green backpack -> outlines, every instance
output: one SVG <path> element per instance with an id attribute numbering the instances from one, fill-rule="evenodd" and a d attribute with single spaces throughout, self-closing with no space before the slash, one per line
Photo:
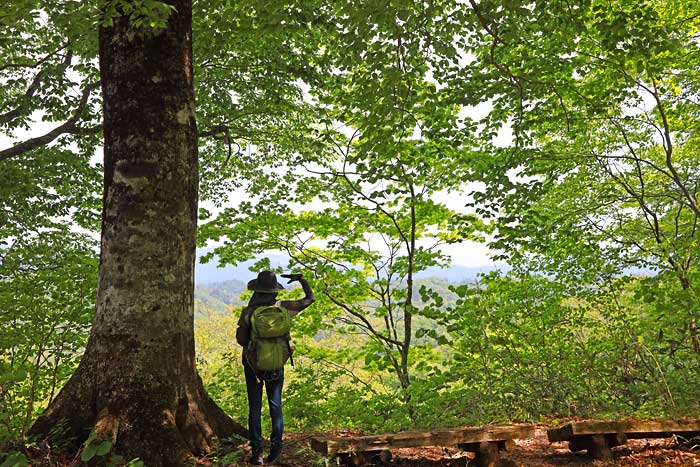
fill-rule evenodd
<path id="1" fill-rule="evenodd" d="M 271 306 L 262 306 L 255 309 L 250 316 L 250 340 L 245 350 L 245 356 L 250 365 L 257 371 L 271 371 L 281 369 L 291 357 L 290 339 L 291 319 L 287 310 L 282 307 L 275 305 Z"/>

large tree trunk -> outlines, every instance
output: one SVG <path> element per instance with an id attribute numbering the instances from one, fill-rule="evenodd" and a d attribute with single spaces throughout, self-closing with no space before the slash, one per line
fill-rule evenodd
<path id="1" fill-rule="evenodd" d="M 104 102 L 105 172 L 101 256 L 95 320 L 85 355 L 72 378 L 33 426 L 31 434 L 47 434 L 61 419 L 80 443 L 93 428 L 116 440 L 115 451 L 129 458 L 140 457 L 148 467 L 183 465 L 193 455 L 208 451 L 214 439 L 237 433 L 245 436 L 245 430 L 224 414 L 206 394 L 194 365 L 193 298 L 196 221 L 198 196 L 197 149 L 191 53 L 191 0 L 171 0 L 176 9 L 164 30 L 135 28 L 126 17 L 116 18 L 112 27 L 100 29 L 100 71 Z"/>

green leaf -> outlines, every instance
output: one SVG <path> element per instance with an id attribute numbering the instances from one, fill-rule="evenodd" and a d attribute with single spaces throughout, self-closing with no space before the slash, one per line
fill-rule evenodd
<path id="1" fill-rule="evenodd" d="M 1 467 L 27 467 L 29 461 L 23 453 L 19 452 L 10 452 L 0 466 Z"/>
<path id="2" fill-rule="evenodd" d="M 97 451 L 97 446 L 94 444 L 88 444 L 88 445 L 84 447 L 82 453 L 81 451 L 80 459 L 85 462 L 86 462 L 92 459 L 95 455 Z"/>
<path id="3" fill-rule="evenodd" d="M 112 442 L 108 440 L 105 440 L 100 443 L 97 447 L 96 451 L 96 455 L 101 456 L 103 456 L 110 452 L 110 451 L 112 447 Z"/>

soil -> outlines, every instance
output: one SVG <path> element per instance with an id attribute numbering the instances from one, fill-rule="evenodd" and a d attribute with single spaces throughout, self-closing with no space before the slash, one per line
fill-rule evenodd
<path id="1" fill-rule="evenodd" d="M 682 445 L 670 439 L 631 440 L 625 445 L 613 448 L 613 459 L 609 461 L 594 460 L 584 453 L 572 453 L 568 448 L 568 443 L 549 443 L 546 436 L 546 429 L 542 427 L 536 431 L 536 437 L 525 440 L 516 440 L 516 448 L 511 452 L 502 454 L 502 467 L 659 467 L 700 467 L 700 445 Z M 405 467 L 475 467 L 474 455 L 455 448 L 435 447 L 425 448 L 408 448 L 392 450 L 391 460 L 386 463 L 377 458 L 371 463 L 359 464 L 368 466 Z M 310 440 L 314 435 L 290 435 L 286 441 L 283 457 L 276 465 L 286 467 L 332 466 L 338 465 L 336 460 L 319 457 L 310 449 Z M 326 433 L 331 436 L 354 435 L 348 432 Z"/>
<path id="2" fill-rule="evenodd" d="M 700 467 L 700 442 L 680 444 L 671 439 L 630 440 L 626 445 L 613 448 L 613 459 L 609 461 L 594 460 L 584 454 L 571 452 L 568 448 L 568 443 L 548 443 L 545 427 L 538 427 L 535 438 L 516 440 L 516 448 L 508 453 L 503 453 L 501 467 Z M 475 467 L 474 455 L 451 447 L 398 448 L 391 451 L 391 458 L 375 459 L 371 462 L 358 465 L 384 467 Z M 282 467 L 332 467 L 345 464 L 339 459 L 320 456 L 311 449 L 311 438 L 322 434 L 329 436 L 360 436 L 360 432 L 348 430 L 323 433 L 290 434 L 285 437 L 285 447 L 282 457 L 275 465 Z M 246 467 L 249 451 L 244 440 L 240 440 L 213 456 L 197 460 L 201 467 Z M 72 467 L 83 465 L 77 455 L 55 455 L 39 446 L 28 449 L 16 449 L 28 455 L 31 466 Z"/>

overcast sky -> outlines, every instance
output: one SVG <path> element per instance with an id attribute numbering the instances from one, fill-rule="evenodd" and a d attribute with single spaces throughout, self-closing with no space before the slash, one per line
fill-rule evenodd
<path id="1" fill-rule="evenodd" d="M 453 265 L 475 268 L 484 267 L 494 267 L 494 262 L 489 258 L 490 252 L 485 244 L 469 241 L 459 244 L 442 246 L 441 251 L 452 258 Z M 15 133 L 15 141 L 0 134 L 0 150 L 10 147 L 25 139 L 44 134 L 60 124 L 60 122 L 38 122 L 32 125 L 31 131 L 19 130 Z M 455 193 L 437 195 L 435 201 L 443 203 L 449 208 L 459 212 L 466 212 L 465 205 L 468 200 L 467 194 L 460 195 Z M 249 197 L 244 190 L 238 190 L 230 193 L 227 206 L 235 206 Z M 203 202 L 199 204 L 213 213 L 219 211 L 211 203 Z M 101 148 L 93 159 L 93 162 L 101 162 Z M 508 130 L 506 134 L 500 135 L 498 139 L 508 140 L 510 135 Z M 314 209 L 313 205 L 304 207 L 306 209 Z M 39 115 L 36 120 L 40 119 Z"/>

